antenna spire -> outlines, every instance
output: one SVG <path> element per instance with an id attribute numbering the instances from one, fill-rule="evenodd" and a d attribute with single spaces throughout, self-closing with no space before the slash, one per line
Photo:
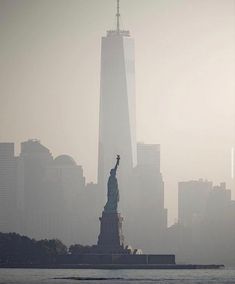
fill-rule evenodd
<path id="1" fill-rule="evenodd" d="M 117 11 L 116 15 L 117 19 L 117 31 L 119 34 L 120 30 L 120 0 L 117 0 Z"/>

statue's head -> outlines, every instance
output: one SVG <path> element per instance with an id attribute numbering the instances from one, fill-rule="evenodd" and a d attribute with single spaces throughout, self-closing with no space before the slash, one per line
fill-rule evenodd
<path id="1" fill-rule="evenodd" d="M 115 169 L 111 169 L 110 174 L 111 176 L 115 176 L 116 174 L 116 173 Z"/>

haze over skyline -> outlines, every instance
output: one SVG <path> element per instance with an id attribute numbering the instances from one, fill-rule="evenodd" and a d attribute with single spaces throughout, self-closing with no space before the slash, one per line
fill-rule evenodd
<path id="1" fill-rule="evenodd" d="M 235 69 L 235 9 L 235 1 L 208 0 L 190 1 L 150 0 L 146 1 L 122 0 L 121 5 L 121 27 L 130 30 L 135 40 L 136 66 L 137 140 L 149 143 L 161 143 L 161 157 L 162 171 L 165 184 L 166 206 L 169 210 L 169 219 L 171 224 L 177 214 L 177 182 L 184 180 L 206 178 L 217 183 L 224 180 L 231 188 L 230 150 L 235 141 L 234 81 Z M 100 61 L 101 36 L 105 35 L 106 31 L 115 27 L 115 1 L 106 0 L 60 1 L 0 0 L 0 34 L 1 40 L 0 63 L 0 141 L 20 142 L 32 138 L 39 138 L 43 144 L 50 148 L 55 156 L 64 153 L 72 155 L 84 168 L 84 173 L 88 180 L 97 181 L 98 145 Z"/>

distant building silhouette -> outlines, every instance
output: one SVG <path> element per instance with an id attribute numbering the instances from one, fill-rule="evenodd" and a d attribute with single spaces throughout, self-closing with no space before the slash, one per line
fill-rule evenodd
<path id="1" fill-rule="evenodd" d="M 180 223 L 175 223 L 167 229 L 167 235 L 166 233 L 165 239 L 163 243 L 165 246 L 165 252 L 168 253 L 174 253 L 177 257 L 177 261 L 180 262 L 186 263 L 191 263 L 193 260 L 194 254 L 192 238 L 192 229 Z"/>
<path id="2" fill-rule="evenodd" d="M 32 237 L 43 238 L 45 235 L 45 227 L 44 204 L 48 198 L 47 194 L 44 190 L 45 184 L 46 171 L 53 161 L 53 158 L 50 152 L 46 147 L 41 144 L 39 140 L 30 140 L 21 143 L 21 150 L 20 155 L 18 159 L 18 188 L 20 196 L 19 197 L 21 201 L 21 213 L 22 211 L 21 229 L 22 233 L 26 234 Z"/>
<path id="3" fill-rule="evenodd" d="M 137 146 L 137 163 L 138 167 L 147 167 L 151 170 L 155 171 L 156 172 L 160 172 L 160 145 L 158 144 L 152 144 L 138 143 Z"/>
<path id="4" fill-rule="evenodd" d="M 223 219 L 224 215 L 227 215 L 229 208 L 231 204 L 231 190 L 226 189 L 226 183 L 222 182 L 219 186 L 214 186 L 209 195 L 208 198 L 206 206 L 206 216 L 210 218 L 216 219 L 221 221 L 221 216 Z"/>
<path id="5" fill-rule="evenodd" d="M 8 232 L 16 229 L 17 223 L 16 217 L 17 219 L 17 214 L 16 210 L 17 206 L 16 178 L 16 160 L 14 156 L 14 143 L 0 143 L 0 232 Z"/>
<path id="6" fill-rule="evenodd" d="M 113 162 L 113 158 L 116 154 L 120 154 L 123 160 L 123 165 L 119 175 L 120 185 L 120 190 L 124 190 L 122 184 L 126 185 L 126 181 L 129 177 L 133 168 L 136 164 L 136 144 L 135 99 L 135 70 L 134 47 L 134 40 L 130 36 L 129 31 L 121 31 L 118 23 L 120 14 L 118 7 L 117 16 L 117 26 L 115 30 L 108 31 L 106 36 L 102 38 L 101 55 L 101 68 L 100 91 L 100 107 L 99 130 L 99 146 L 98 169 L 98 183 L 105 194 L 106 188 L 106 182 L 108 174 Z"/>
<path id="7" fill-rule="evenodd" d="M 68 155 L 60 155 L 54 159 L 49 149 L 42 145 L 39 140 L 29 140 L 21 144 L 21 151 L 17 161 L 17 201 L 19 212 L 20 233 L 36 238 L 59 238 L 68 245 L 75 243 L 89 244 L 93 243 L 96 239 L 98 231 L 97 217 L 100 206 L 97 201 L 99 193 L 97 189 L 97 185 L 92 186 L 86 184 L 82 166 L 78 165 L 72 157 Z M 93 204 L 89 208 L 88 204 Z"/>
<path id="8" fill-rule="evenodd" d="M 133 179 L 132 192 L 134 196 L 132 205 L 131 206 L 131 213 L 132 219 L 129 225 L 130 229 L 127 228 L 132 236 L 131 241 L 133 240 L 133 245 L 141 248 L 146 252 L 160 252 L 164 249 L 162 245 L 162 241 L 166 232 L 167 226 L 167 211 L 164 207 L 164 184 L 160 170 L 160 145 L 154 144 L 147 144 L 139 143 L 137 146 L 137 165 L 134 170 Z"/>
<path id="9" fill-rule="evenodd" d="M 195 180 L 183 182 L 178 182 L 178 210 L 179 222 L 185 226 L 191 227 L 194 221 L 197 222 L 197 220 L 202 218 L 205 214 L 206 205 L 209 194 L 213 187 L 213 183 L 205 180 L 199 179 L 200 180 Z"/>
<path id="10" fill-rule="evenodd" d="M 84 213 L 86 200 L 85 199 L 85 178 L 83 174 L 83 170 L 81 166 L 77 165 L 73 158 L 67 155 L 61 155 L 54 159 L 53 163 L 47 168 L 46 179 L 46 184 L 47 194 L 52 197 L 48 203 L 48 208 L 51 212 L 48 213 L 51 219 L 50 226 L 49 226 L 51 237 L 56 237 L 62 239 L 67 244 L 75 243 L 78 240 L 82 241 L 81 235 L 87 232 L 84 227 L 85 217 L 84 219 Z M 85 240 L 84 235 L 82 240 Z"/>
<path id="11" fill-rule="evenodd" d="M 176 254 L 178 262 L 235 264 L 235 203 L 231 198 L 231 190 L 227 189 L 225 182 L 215 187 L 211 181 L 202 180 L 179 182 L 179 222 L 167 229 L 167 211 L 164 207 L 164 184 L 161 173 L 160 160 L 160 146 L 155 144 L 148 144 L 138 143 L 137 148 L 137 165 L 129 176 L 129 183 L 126 188 L 130 198 L 125 212 L 124 233 L 128 242 L 146 252 Z M 86 185 L 82 167 L 76 164 L 73 158 L 67 155 L 61 155 L 54 159 L 49 149 L 42 145 L 39 140 L 29 140 L 22 143 L 19 157 L 14 157 L 14 143 L 0 143 L 0 232 L 18 232 L 38 239 L 43 238 L 59 238 L 67 244 L 78 243 L 85 245 L 95 243 L 99 230 L 99 225 L 97 217 L 103 206 L 100 197 L 99 185 L 92 183 Z"/>
<path id="12" fill-rule="evenodd" d="M 235 242 L 235 228 L 234 209 L 234 204 L 231 198 L 231 190 L 228 190 L 225 183 L 222 183 L 218 186 L 214 186 L 208 197 L 206 208 L 205 216 L 203 221 L 201 230 L 200 247 L 199 251 L 203 257 L 203 261 L 208 261 L 213 258 L 216 259 L 221 259 L 222 262 L 226 264 L 230 262 L 235 263 L 235 250 L 234 246 Z"/>
<path id="13" fill-rule="evenodd" d="M 197 181 L 179 182 L 179 223 L 175 224 L 168 229 L 166 244 L 168 249 L 168 253 L 177 253 L 177 259 L 182 262 L 194 262 L 207 263 L 212 262 L 228 264 L 235 263 L 235 206 L 234 201 L 231 200 L 231 191 L 226 188 L 226 184 L 222 183 L 218 186 L 213 186 L 212 182 L 205 181 L 201 179 Z"/>

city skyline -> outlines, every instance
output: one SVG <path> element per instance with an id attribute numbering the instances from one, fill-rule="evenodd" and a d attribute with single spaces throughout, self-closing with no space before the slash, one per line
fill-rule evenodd
<path id="1" fill-rule="evenodd" d="M 99 186 L 95 184 L 87 184 L 83 172 L 82 166 L 78 165 L 71 156 L 65 155 L 53 157 L 49 149 L 37 140 L 29 140 L 21 143 L 21 151 L 20 156 L 14 156 L 14 143 L 0 143 L 0 200 L 2 205 L 0 209 L 0 229 L 2 233 L 13 232 L 28 236 L 37 240 L 55 238 L 60 240 L 67 245 L 76 244 L 81 247 L 93 250 L 98 236 L 98 213 L 104 205 Z M 160 171 L 160 145 L 137 144 L 137 165 L 131 178 L 132 186 L 135 190 L 135 200 L 119 221 L 124 221 L 125 249 L 134 252 L 133 248 L 138 248 L 145 253 L 173 253 L 177 255 L 177 260 L 181 262 L 210 263 L 216 259 L 225 264 L 230 265 L 234 263 L 234 255 L 231 250 L 234 246 L 234 228 L 235 201 L 231 199 L 231 192 L 223 181 L 218 185 L 214 185 L 212 181 L 202 179 L 178 182 L 178 222 L 167 226 L 167 211 L 164 207 L 164 185 Z M 121 194 L 120 203 L 129 196 Z M 119 208 L 116 213 L 119 217 L 121 212 Z M 110 232 L 106 226 L 105 232 Z M 109 239 L 107 233 L 105 238 Z"/>
<path id="2" fill-rule="evenodd" d="M 234 22 L 233 1 L 179 1 L 177 5 L 166 1 L 150 1 L 146 2 L 122 1 L 122 27 L 130 29 L 136 40 L 137 140 L 149 143 L 161 144 L 162 170 L 164 176 L 166 196 L 166 207 L 170 209 L 170 224 L 174 220 L 177 210 L 177 182 L 181 180 L 189 180 L 201 177 L 217 182 L 224 181 L 231 187 L 230 153 L 234 138 Z M 88 179 L 95 181 L 98 158 L 98 121 L 99 89 L 100 38 L 114 21 L 115 1 L 99 1 L 100 11 L 90 9 L 96 5 L 95 1 L 72 1 L 65 7 L 63 1 L 43 1 L 29 5 L 29 1 L 22 0 L 19 4 L 8 1 L 0 1 L 2 28 L 0 32 L 3 39 L 1 50 L 1 120 L 0 137 L 1 141 L 19 142 L 34 137 L 38 138 L 51 149 L 55 156 L 61 153 L 69 153 L 84 167 L 85 175 Z"/>

